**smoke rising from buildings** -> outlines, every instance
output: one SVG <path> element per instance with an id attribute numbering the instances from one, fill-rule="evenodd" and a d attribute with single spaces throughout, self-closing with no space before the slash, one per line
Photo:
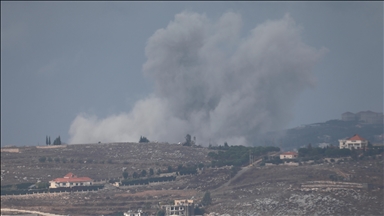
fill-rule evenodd
<path id="1" fill-rule="evenodd" d="M 242 20 L 240 15 L 232 12 L 225 13 L 217 20 L 211 20 L 206 15 L 190 12 L 183 12 L 176 15 L 166 28 L 157 30 L 149 39 L 145 48 L 147 59 L 143 66 L 143 74 L 154 81 L 155 86 L 153 94 L 144 99 L 138 101 L 130 112 L 115 115 L 102 119 L 85 114 L 79 114 L 70 125 L 70 143 L 117 142 L 137 142 L 142 134 L 150 139 L 172 143 L 182 141 L 187 133 L 197 137 L 197 144 L 208 145 L 209 141 L 221 144 L 225 141 L 232 145 L 251 145 L 253 137 L 260 133 L 283 128 L 292 118 L 291 112 L 295 101 L 303 90 L 314 85 L 314 78 L 311 73 L 313 68 L 327 50 L 323 48 L 318 50 L 303 43 L 300 35 L 302 30 L 287 13 L 281 20 L 269 20 L 255 27 L 245 36 L 241 36 Z"/>

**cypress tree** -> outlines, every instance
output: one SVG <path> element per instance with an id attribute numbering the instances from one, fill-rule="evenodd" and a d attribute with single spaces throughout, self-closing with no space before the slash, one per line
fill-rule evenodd
<path id="1" fill-rule="evenodd" d="M 48 145 L 48 136 L 46 136 L 46 145 Z"/>
<path id="2" fill-rule="evenodd" d="M 51 145 L 50 135 L 48 138 L 48 145 Z"/>

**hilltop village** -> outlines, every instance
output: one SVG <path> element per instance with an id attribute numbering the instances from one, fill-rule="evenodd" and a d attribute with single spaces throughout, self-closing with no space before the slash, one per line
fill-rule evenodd
<path id="1" fill-rule="evenodd" d="M 323 214 L 357 214 L 382 215 L 384 206 L 383 193 L 383 181 L 384 150 L 382 142 L 372 142 L 359 134 L 352 134 L 346 138 L 340 137 L 337 145 L 308 145 L 286 151 L 274 146 L 260 146 L 250 147 L 227 144 L 205 147 L 197 145 L 189 134 L 183 143 L 175 144 L 150 142 L 146 137 L 140 137 L 139 143 L 105 143 L 68 145 L 62 144 L 39 146 L 1 148 L 1 211 L 2 215 L 18 212 L 52 215 L 120 215 L 134 216 L 155 215 L 290 215 Z"/>

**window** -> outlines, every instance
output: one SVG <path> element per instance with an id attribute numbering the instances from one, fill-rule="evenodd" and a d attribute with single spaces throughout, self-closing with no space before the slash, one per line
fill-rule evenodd
<path id="1" fill-rule="evenodd" d="M 83 185 L 83 183 L 80 183 L 80 185 Z"/>

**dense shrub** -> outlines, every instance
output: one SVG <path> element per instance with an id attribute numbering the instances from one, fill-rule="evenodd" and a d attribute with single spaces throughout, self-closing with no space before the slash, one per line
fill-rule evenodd
<path id="1" fill-rule="evenodd" d="M 168 177 L 158 177 L 143 179 L 124 180 L 120 183 L 123 185 L 139 185 L 148 184 L 152 182 L 162 182 L 169 181 L 173 181 L 177 178 L 175 176 L 172 176 Z"/>
<path id="2" fill-rule="evenodd" d="M 208 152 L 208 156 L 213 159 L 211 163 L 212 166 L 222 167 L 223 166 L 229 165 L 238 166 L 242 166 L 248 164 L 249 160 L 249 154 L 252 154 L 254 156 L 260 156 L 268 153 L 269 152 L 273 152 L 280 151 L 280 148 L 276 147 L 264 147 L 260 146 L 256 147 L 234 146 L 228 146 L 224 147 L 218 146 L 220 147 L 211 147 L 211 149 L 219 149 L 218 153 L 212 152 Z"/>

